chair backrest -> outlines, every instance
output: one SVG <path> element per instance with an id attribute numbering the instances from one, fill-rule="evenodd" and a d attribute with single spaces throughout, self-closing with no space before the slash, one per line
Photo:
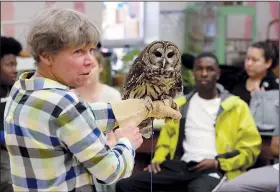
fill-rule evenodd
<path id="1" fill-rule="evenodd" d="M 226 181 L 227 183 L 227 178 L 225 174 L 218 184 L 211 192 L 219 192 L 219 190 L 223 185 Z"/>
<path id="2" fill-rule="evenodd" d="M 268 91 L 256 91 L 252 97 L 250 103 L 250 108 L 253 116 L 255 120 L 257 126 L 260 132 L 266 132 L 273 133 L 273 131 L 277 128 L 279 128 L 279 90 L 270 90 Z"/>

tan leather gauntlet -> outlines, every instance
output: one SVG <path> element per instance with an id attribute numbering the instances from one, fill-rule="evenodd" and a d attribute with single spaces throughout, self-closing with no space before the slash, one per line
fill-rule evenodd
<path id="1" fill-rule="evenodd" d="M 128 100 L 123 100 L 119 102 L 117 102 L 111 103 L 112 109 L 115 116 L 117 123 L 116 127 L 117 126 L 121 127 L 126 126 L 131 122 L 134 122 L 138 126 L 141 122 L 149 117 L 152 117 L 158 119 L 172 119 L 177 122 L 181 119 L 181 115 L 180 112 L 171 108 L 171 104 L 170 100 L 167 99 L 162 101 L 152 101 L 148 99 L 126 99 Z"/>

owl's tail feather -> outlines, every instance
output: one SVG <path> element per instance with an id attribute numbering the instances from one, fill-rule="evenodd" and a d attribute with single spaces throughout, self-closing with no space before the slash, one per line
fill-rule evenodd
<path id="1" fill-rule="evenodd" d="M 153 130 L 152 127 L 153 119 L 155 118 L 149 118 L 145 120 L 139 125 L 140 132 L 143 136 L 144 138 L 149 139 L 152 135 Z"/>

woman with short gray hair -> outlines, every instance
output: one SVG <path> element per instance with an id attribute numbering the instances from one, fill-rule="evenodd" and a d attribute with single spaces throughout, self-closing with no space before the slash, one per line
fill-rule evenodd
<path id="1" fill-rule="evenodd" d="M 41 61 L 39 57 L 42 52 L 55 53 L 66 47 L 74 47 L 84 45 L 82 44 L 88 45 L 94 43 L 94 47 L 100 39 L 100 35 L 95 25 L 86 17 L 79 12 L 73 10 L 67 9 L 60 9 L 52 8 L 45 10 L 36 16 L 31 24 L 29 33 L 28 38 L 28 43 L 31 53 L 37 62 Z"/>
<path id="2" fill-rule="evenodd" d="M 87 83 L 91 70 L 94 65 L 93 52 L 99 39 L 98 31 L 88 18 L 82 14 L 71 10 L 55 8 L 50 8 L 42 11 L 35 17 L 29 31 L 28 42 L 31 52 L 37 63 L 36 73 L 24 73 L 14 85 L 8 98 L 5 110 L 4 124 L 6 143 L 10 158 L 13 187 L 15 191 L 93 191 L 93 176 L 103 183 L 111 184 L 126 176 L 130 175 L 133 169 L 135 150 L 144 142 L 137 126 L 145 119 L 151 117 L 162 119 L 171 118 L 178 121 L 182 115 L 170 107 L 170 100 L 149 102 L 138 99 L 130 99 L 116 103 L 87 103 L 69 89 L 83 86 Z M 119 126 L 115 133 L 118 142 L 111 148 L 107 146 L 104 134 Z"/>

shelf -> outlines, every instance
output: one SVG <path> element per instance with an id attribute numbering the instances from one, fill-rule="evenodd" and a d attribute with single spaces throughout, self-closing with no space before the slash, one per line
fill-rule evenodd
<path id="1" fill-rule="evenodd" d="M 185 37 L 185 52 L 196 52 L 196 54 L 210 47 L 218 58 L 219 63 L 226 64 L 226 62 L 229 58 L 227 54 L 235 53 L 239 54 L 240 53 L 243 55 L 246 50 L 251 43 L 256 41 L 256 8 L 251 6 L 236 5 L 230 6 L 218 6 L 214 5 L 212 11 L 214 17 L 205 17 L 201 12 L 204 5 L 196 5 L 191 7 L 187 7 L 185 13 L 186 24 Z M 227 17 L 231 15 L 247 15 L 252 16 L 252 38 L 248 39 L 236 38 L 228 38 L 227 35 L 228 26 L 231 24 L 227 22 Z M 204 36 L 204 26 L 210 24 L 217 29 L 212 33 L 216 36 Z M 227 51 L 227 45 L 233 46 L 233 50 Z"/>

